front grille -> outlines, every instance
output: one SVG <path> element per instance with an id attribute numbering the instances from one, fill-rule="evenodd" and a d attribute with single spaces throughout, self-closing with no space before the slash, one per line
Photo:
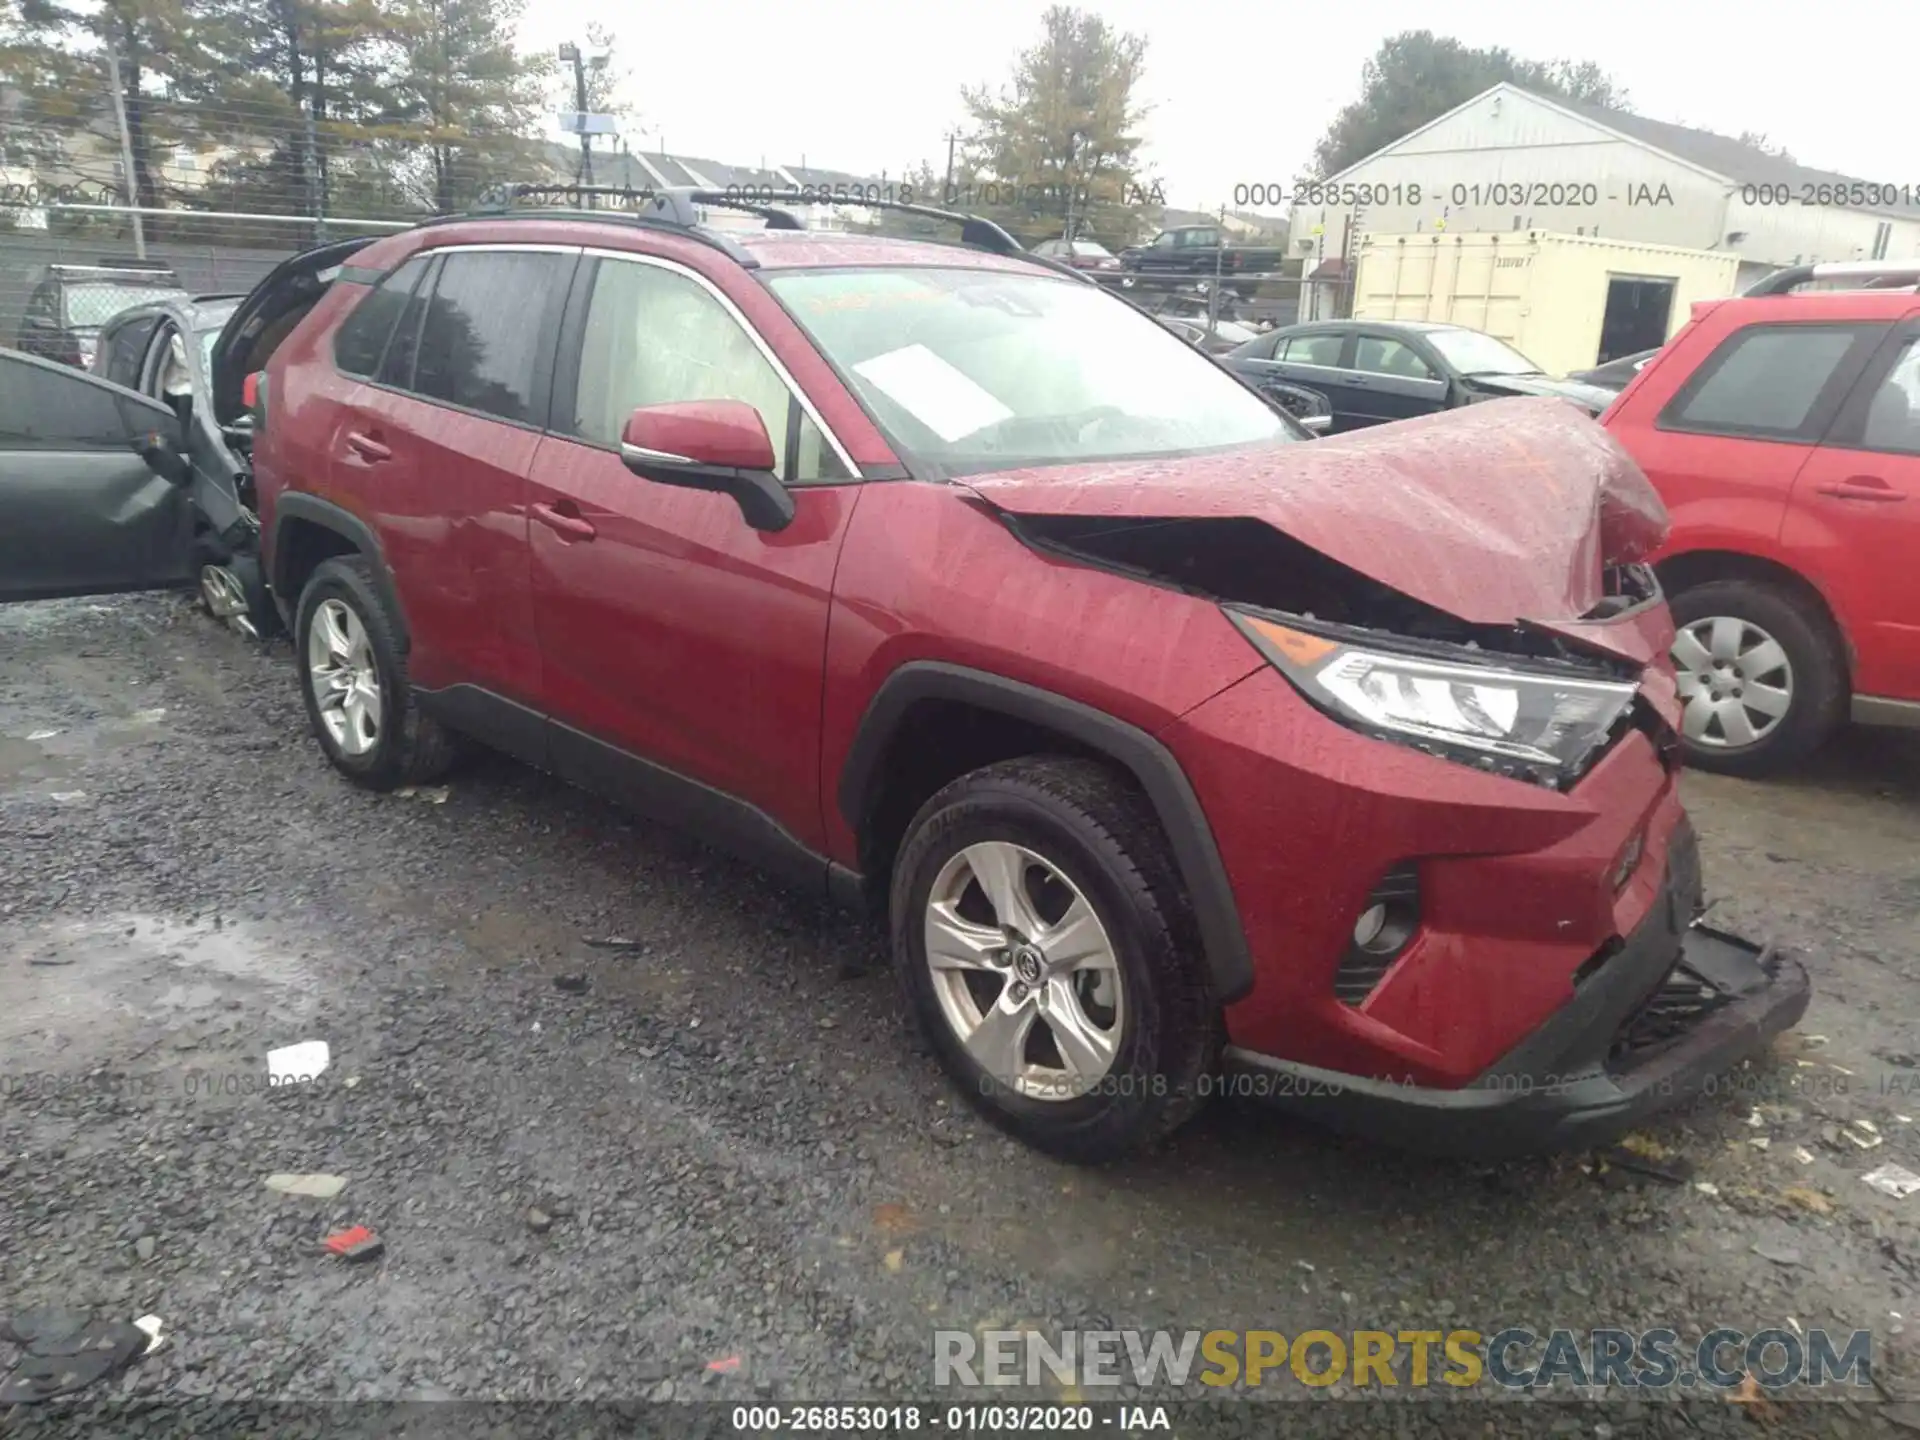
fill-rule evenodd
<path id="1" fill-rule="evenodd" d="M 1351 940 L 1333 981 L 1334 994 L 1343 1004 L 1357 1008 L 1365 1002 L 1406 947 L 1419 923 L 1419 890 L 1417 870 L 1411 865 L 1404 865 L 1388 872 L 1369 894 L 1362 910 L 1384 905 L 1388 918 L 1378 940 L 1368 947 Z"/>

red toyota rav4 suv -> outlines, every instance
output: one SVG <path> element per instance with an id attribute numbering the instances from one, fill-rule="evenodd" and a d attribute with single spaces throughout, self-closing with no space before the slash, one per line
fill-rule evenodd
<path id="1" fill-rule="evenodd" d="M 1689 763 L 1739 774 L 1770 772 L 1813 751 L 1845 720 L 1920 727 L 1920 303 L 1918 262 L 1863 262 L 1799 267 L 1771 277 L 1741 297 L 1696 305 L 1690 322 L 1639 374 L 1602 419 L 1658 488 L 1672 515 L 1671 539 L 1655 562 L 1679 628 L 1673 653 L 1684 705 L 1682 726 Z M 1800 285 L 1851 282 L 1870 287 L 1795 292 Z"/>
<path id="2" fill-rule="evenodd" d="M 819 890 L 883 909 L 904 989 L 952 1078 L 1001 1125 L 1060 1155 L 1098 1160 L 1168 1132 L 1211 1093 L 1251 1094 L 1406 1145 L 1493 1154 L 1594 1140 L 1686 1095 L 1802 1016 L 1809 990 L 1800 962 L 1703 927 L 1698 851 L 1679 799 L 1671 620 L 1645 565 L 1666 524 L 1656 494 L 1605 431 L 1558 399 L 1512 399 L 1329 441 L 1313 440 L 1248 385 L 1085 277 L 1031 256 L 990 223 L 960 216 L 962 244 L 806 232 L 771 208 L 765 230 L 731 236 L 697 224 L 693 205 L 724 197 L 665 192 L 638 214 L 523 212 L 440 221 L 369 243 L 321 290 L 297 263 L 248 300 L 222 342 L 216 404 L 231 409 L 249 381 L 266 570 L 289 624 L 314 733 L 337 769 L 373 789 L 428 779 L 472 737 L 719 840 Z"/>

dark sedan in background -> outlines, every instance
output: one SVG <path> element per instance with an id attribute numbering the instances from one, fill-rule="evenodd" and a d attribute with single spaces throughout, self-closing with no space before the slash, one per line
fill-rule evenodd
<path id="1" fill-rule="evenodd" d="M 130 261 L 98 264 L 49 264 L 27 300 L 16 343 L 20 351 L 82 369 L 93 369 L 102 326 L 112 317 L 131 306 L 158 299 L 186 296 L 177 275 L 163 266 Z"/>
<path id="2" fill-rule="evenodd" d="M 1546 374 L 1532 361 L 1496 337 L 1463 327 L 1432 322 L 1333 320 L 1284 327 L 1244 343 L 1222 357 L 1224 363 L 1257 383 L 1264 377 L 1304 386 L 1324 394 L 1332 405 L 1334 433 L 1455 408 L 1483 400 L 1519 396 L 1555 396 L 1572 400 L 1597 417 L 1614 398 L 1613 391 Z"/>

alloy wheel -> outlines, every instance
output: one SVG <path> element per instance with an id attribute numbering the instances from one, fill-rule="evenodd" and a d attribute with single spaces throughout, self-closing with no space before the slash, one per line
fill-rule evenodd
<path id="1" fill-rule="evenodd" d="M 320 719 L 334 745 L 346 756 L 360 756 L 373 749 L 380 737 L 384 700 L 376 662 L 365 627 L 353 610 L 339 599 L 323 600 L 314 612 L 309 629 L 307 647 L 308 679 Z"/>
<path id="2" fill-rule="evenodd" d="M 989 841 L 966 846 L 944 863 L 931 886 L 924 922 L 925 952 L 941 1011 L 962 1045 L 980 1067 L 1016 1092 L 1041 1100 L 1069 1100 L 1088 1093 L 1115 1064 L 1125 1020 L 1125 993 L 1120 963 L 1105 927 L 1090 902 L 1056 865 L 1035 851 L 1009 842 Z"/>
<path id="3" fill-rule="evenodd" d="M 1788 714 L 1794 695 L 1793 668 L 1784 648 L 1771 634 L 1744 618 L 1723 615 L 1703 617 L 1684 626 L 1677 633 L 1672 649 L 1683 710 L 1682 726 L 1685 737 L 1694 744 L 1715 749 L 1739 749 L 1758 743 L 1772 733 Z"/>

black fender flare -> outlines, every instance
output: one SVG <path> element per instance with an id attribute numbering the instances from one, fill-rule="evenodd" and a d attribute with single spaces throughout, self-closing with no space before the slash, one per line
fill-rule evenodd
<path id="1" fill-rule="evenodd" d="M 1197 794 L 1172 753 L 1149 733 L 1102 710 L 1043 689 L 987 672 L 941 662 L 914 661 L 897 668 L 876 690 L 858 726 L 840 778 L 837 799 L 843 818 L 859 834 L 874 806 L 887 747 L 914 703 L 929 699 L 967 703 L 1062 733 L 1117 763 L 1142 785 L 1168 837 L 1199 928 L 1205 964 L 1217 998 L 1223 1004 L 1242 998 L 1253 986 L 1251 955 L 1225 866 Z"/>
<path id="2" fill-rule="evenodd" d="M 277 601 L 286 608 L 297 605 L 299 596 L 289 593 L 286 583 L 286 553 L 282 540 L 286 525 L 293 520 L 307 522 L 340 536 L 371 562 L 373 583 L 395 627 L 397 643 L 403 652 L 410 650 L 412 633 L 374 530 L 360 518 L 337 504 L 303 492 L 283 493 L 277 500 L 265 550 L 270 559 L 269 581 Z"/>

